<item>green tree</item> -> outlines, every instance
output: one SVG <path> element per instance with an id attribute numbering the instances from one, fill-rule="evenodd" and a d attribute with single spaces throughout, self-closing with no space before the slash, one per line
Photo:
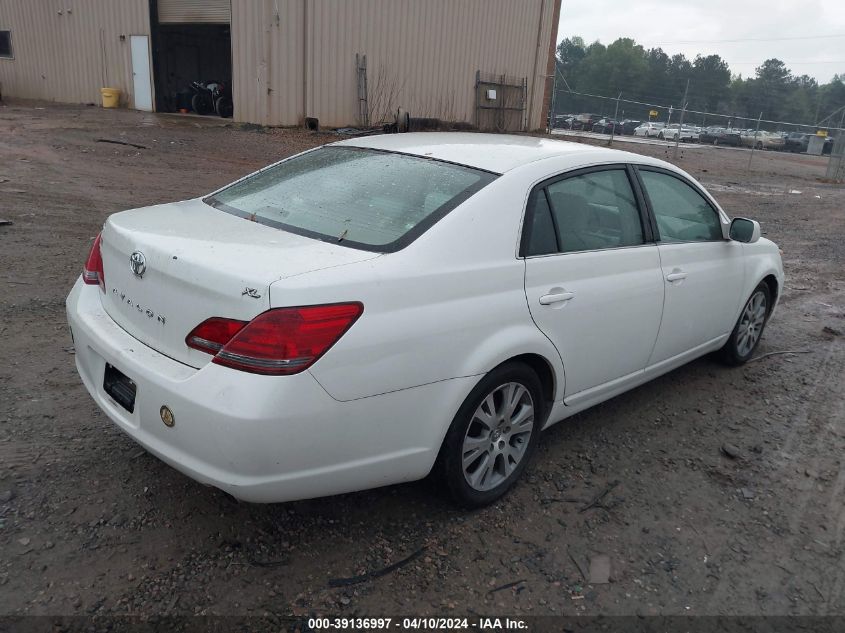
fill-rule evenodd
<path id="1" fill-rule="evenodd" d="M 822 121 L 824 125 L 837 126 L 840 107 L 845 106 L 845 73 L 835 75 L 830 83 L 820 85 L 815 79 L 806 75 L 795 76 L 782 60 L 773 58 L 765 60 L 757 69 L 753 77 L 731 76 L 727 63 L 718 55 L 698 55 L 692 62 L 683 55 L 670 56 L 660 48 L 646 50 L 633 39 L 621 37 L 607 46 L 597 41 L 586 46 L 582 37 L 572 36 L 561 41 L 557 48 L 557 67 L 573 91 L 602 96 L 606 98 L 577 96 L 569 92 L 558 76 L 556 112 L 593 112 L 613 115 L 615 105 L 614 98 L 620 93 L 627 99 L 679 109 L 682 105 L 685 86 L 689 79 L 688 109 L 728 115 L 719 121 L 726 125 L 729 117 L 736 126 L 751 126 L 762 111 L 765 119 L 812 125 Z M 652 107 L 620 103 L 620 113 L 633 118 L 645 118 Z"/>
<path id="2" fill-rule="evenodd" d="M 647 69 L 646 77 L 640 89 L 636 92 L 637 100 L 651 102 L 658 101 L 662 103 L 663 99 L 660 98 L 667 84 L 671 62 L 670 58 L 661 48 L 649 49 L 645 54 L 645 58 Z"/>
<path id="3" fill-rule="evenodd" d="M 792 75 L 784 62 L 774 57 L 765 61 L 756 70 L 756 75 L 754 97 L 755 109 L 757 108 L 765 114 L 766 118 L 779 120 L 784 117 L 784 103 L 789 92 L 790 85 L 793 81 Z"/>
<path id="4" fill-rule="evenodd" d="M 718 110 L 720 105 L 728 101 L 730 94 L 731 77 L 728 65 L 718 54 L 704 56 L 698 55 L 693 62 L 689 99 L 692 108 L 714 112 Z"/>
<path id="5" fill-rule="evenodd" d="M 571 75 L 574 69 L 579 65 L 586 55 L 586 48 L 583 38 L 576 36 L 564 39 L 557 45 L 557 57 L 558 67 L 567 81 L 570 81 Z"/>
<path id="6" fill-rule="evenodd" d="M 836 111 L 845 105 L 845 76 L 841 76 L 829 83 L 819 87 L 819 95 L 818 120 L 825 120 L 825 125 L 837 127 L 840 119 L 839 118 L 841 112 Z M 813 123 L 818 122 L 814 120 Z"/>

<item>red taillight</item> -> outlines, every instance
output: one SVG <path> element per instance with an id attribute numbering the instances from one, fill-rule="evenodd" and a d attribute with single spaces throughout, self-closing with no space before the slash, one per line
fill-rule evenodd
<path id="1" fill-rule="evenodd" d="M 248 323 L 244 321 L 214 317 L 205 321 L 195 328 L 186 338 L 186 344 L 190 347 L 207 353 L 216 354 Z"/>
<path id="2" fill-rule="evenodd" d="M 212 362 L 238 370 L 267 375 L 288 375 L 298 373 L 308 368 L 328 350 L 347 331 L 363 312 L 363 304 L 349 303 L 272 309 L 259 315 L 249 323 L 216 317 L 205 321 L 192 331 L 185 340 L 189 346 L 215 355 Z"/>
<path id="3" fill-rule="evenodd" d="M 90 252 L 83 269 L 82 276 L 84 283 L 92 285 L 99 285 L 101 290 L 105 293 L 105 284 L 103 264 L 101 249 L 101 234 L 98 234 L 94 241 Z"/>

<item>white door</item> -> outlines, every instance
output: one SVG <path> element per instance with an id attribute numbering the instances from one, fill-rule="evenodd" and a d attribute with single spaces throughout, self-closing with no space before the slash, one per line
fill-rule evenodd
<path id="1" fill-rule="evenodd" d="M 135 110 L 152 111 L 152 89 L 150 63 L 149 37 L 141 35 L 131 35 L 130 40 L 133 78 L 134 102 Z"/>
<path id="2" fill-rule="evenodd" d="M 522 251 L 526 258 L 525 288 L 529 309 L 536 324 L 556 346 L 563 360 L 565 375 L 564 395 L 567 400 L 575 395 L 644 370 L 656 340 L 662 312 L 664 289 L 657 246 L 646 243 L 640 212 L 625 167 L 582 172 L 537 188 L 532 192 L 526 217 L 527 232 Z"/>
<path id="3" fill-rule="evenodd" d="M 658 244 L 665 287 L 665 299 L 661 328 L 649 365 L 675 357 L 707 343 L 731 331 L 740 306 L 744 275 L 743 249 L 740 243 L 723 239 L 720 215 L 696 189 L 678 176 L 641 167 L 639 173 L 656 222 L 660 240 Z"/>

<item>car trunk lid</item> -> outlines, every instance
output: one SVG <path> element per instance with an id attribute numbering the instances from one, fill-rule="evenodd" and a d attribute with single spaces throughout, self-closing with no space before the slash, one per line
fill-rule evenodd
<path id="1" fill-rule="evenodd" d="M 210 355 L 188 347 L 184 340 L 192 329 L 209 317 L 222 317 L 249 321 L 270 307 L 270 285 L 279 279 L 323 268 L 339 266 L 376 257 L 374 253 L 319 241 L 255 223 L 217 210 L 197 199 L 118 213 L 110 217 L 103 230 L 102 250 L 105 279 L 104 310 L 127 332 L 150 347 L 180 362 L 198 368 L 212 360 Z"/>

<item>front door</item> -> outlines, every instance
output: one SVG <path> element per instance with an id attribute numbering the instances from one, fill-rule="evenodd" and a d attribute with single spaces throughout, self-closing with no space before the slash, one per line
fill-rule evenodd
<path id="1" fill-rule="evenodd" d="M 665 286 L 665 299 L 661 328 L 649 365 L 656 364 L 707 344 L 732 330 L 740 305 L 744 279 L 743 248 L 741 243 L 724 239 L 720 214 L 702 194 L 677 174 L 640 167 L 639 172 L 645 194 L 651 206 L 659 235 L 658 247 Z"/>
<path id="2" fill-rule="evenodd" d="M 657 246 L 646 241 L 640 210 L 625 167 L 606 167 L 578 172 L 538 186 L 532 191 L 526 215 L 526 232 L 521 252 L 526 258 L 525 288 L 529 309 L 536 324 L 556 346 L 564 362 L 566 398 L 643 370 L 653 349 L 660 323 L 664 289 Z"/>
<path id="3" fill-rule="evenodd" d="M 152 111 L 152 87 L 150 66 L 149 37 L 141 35 L 130 35 L 130 41 L 133 77 L 134 105 L 136 110 Z"/>

